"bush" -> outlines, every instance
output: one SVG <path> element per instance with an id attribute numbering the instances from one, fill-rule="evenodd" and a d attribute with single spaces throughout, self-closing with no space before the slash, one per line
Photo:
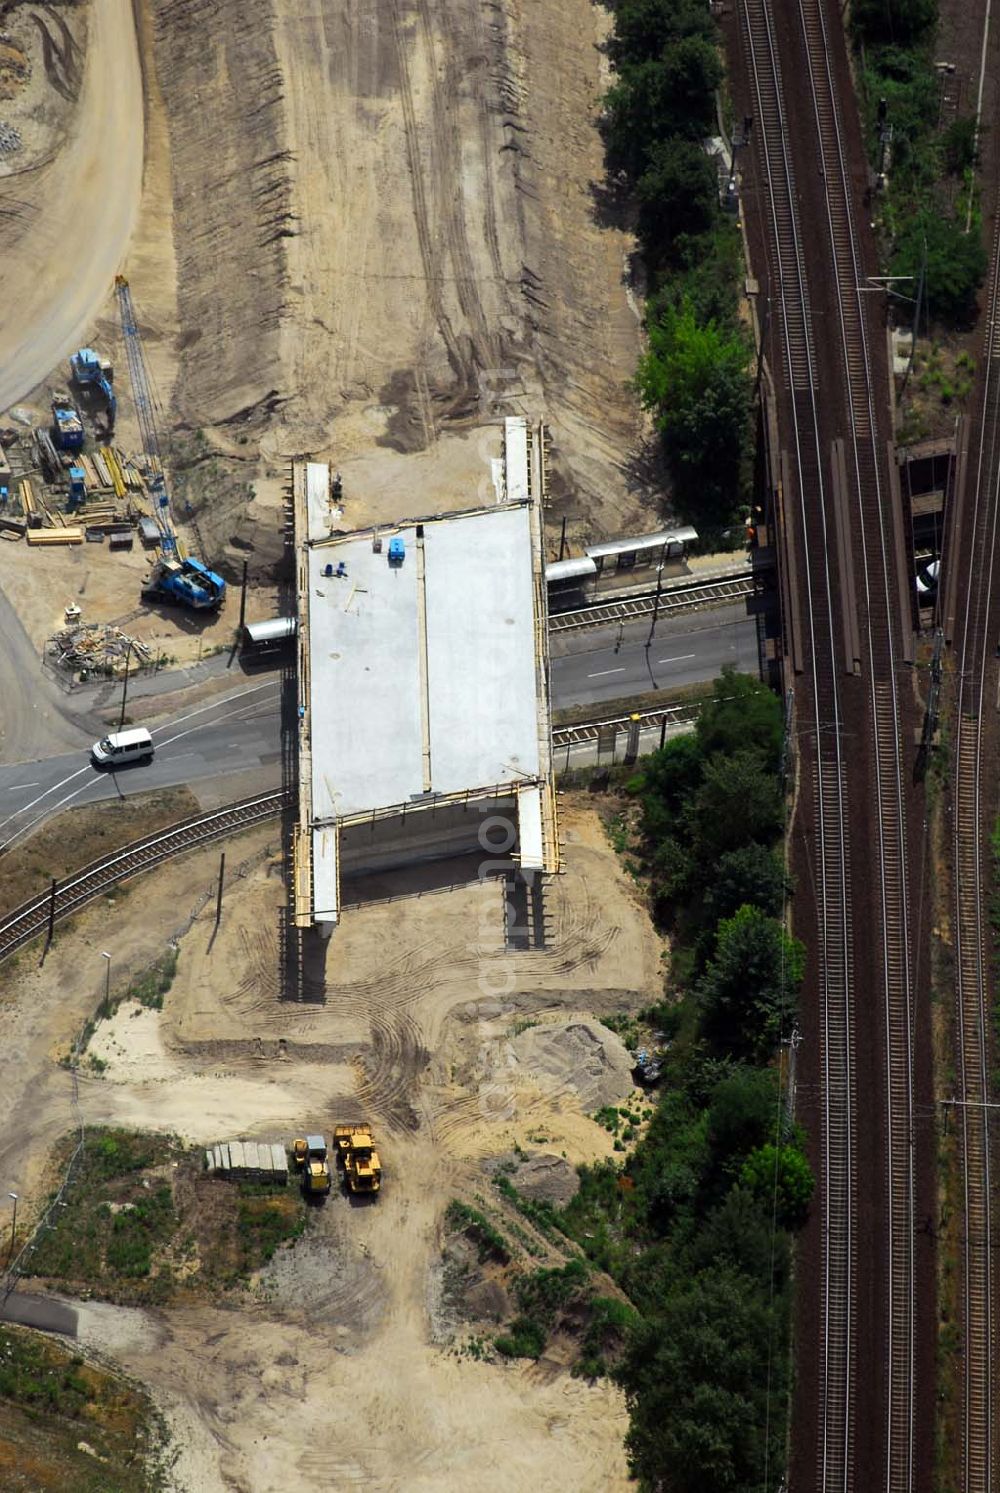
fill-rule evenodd
<path id="1" fill-rule="evenodd" d="M 643 406 L 651 411 L 663 440 L 680 510 L 693 521 L 722 526 L 732 518 L 740 500 L 744 459 L 748 448 L 751 383 L 748 372 L 750 348 L 743 331 L 723 328 L 713 321 L 700 326 L 688 301 L 681 308 L 665 307 L 660 320 L 649 324 L 649 346 L 641 361 L 636 380 Z"/>
<path id="2" fill-rule="evenodd" d="M 717 1048 L 750 1059 L 765 1060 L 794 1019 L 804 964 L 804 947 L 786 933 L 780 922 L 751 907 L 743 907 L 731 918 L 719 924 L 716 953 L 698 985 L 698 996 L 704 1012 L 705 1029 Z"/>
<path id="3" fill-rule="evenodd" d="M 988 259 L 979 232 L 964 233 L 962 226 L 953 219 L 925 209 L 911 220 L 898 237 L 892 273 L 914 276 L 914 286 L 922 270 L 926 248 L 926 302 L 931 315 L 953 325 L 968 324 L 975 315 L 977 291 L 986 273 Z"/>
<path id="4" fill-rule="evenodd" d="M 893 43 L 906 48 L 929 34 L 937 20 L 937 0 L 853 0 L 851 12 L 853 24 L 857 34 L 865 41 Z"/>
<path id="5" fill-rule="evenodd" d="M 741 1183 L 766 1207 L 775 1206 L 777 1223 L 785 1227 L 797 1228 L 805 1222 L 815 1183 L 808 1160 L 799 1147 L 790 1145 L 776 1146 L 770 1142 L 753 1151 L 744 1163 L 741 1174 Z"/>

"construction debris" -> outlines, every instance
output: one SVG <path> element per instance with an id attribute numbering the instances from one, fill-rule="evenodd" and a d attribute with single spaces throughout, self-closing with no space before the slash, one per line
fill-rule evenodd
<path id="1" fill-rule="evenodd" d="M 70 626 L 59 631 L 48 641 L 47 654 L 59 667 L 72 672 L 97 673 L 113 675 L 124 671 L 130 651 L 134 660 L 143 663 L 151 659 L 151 651 L 145 643 L 126 634 L 111 624 L 90 623 Z M 71 531 L 59 531 L 60 538 Z M 54 532 L 49 539 L 57 538 Z"/>

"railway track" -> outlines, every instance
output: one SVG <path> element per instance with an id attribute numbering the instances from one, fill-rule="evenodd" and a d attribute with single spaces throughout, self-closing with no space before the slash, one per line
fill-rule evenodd
<path id="1" fill-rule="evenodd" d="M 695 719 L 703 702 L 698 699 L 675 704 L 642 709 L 631 714 L 600 718 L 575 724 L 560 725 L 553 728 L 553 747 L 558 748 L 597 740 L 602 731 L 626 729 L 638 721 L 640 728 L 656 726 L 665 721 L 669 724 L 676 724 Z"/>
<path id="2" fill-rule="evenodd" d="M 817 1450 L 821 1489 L 848 1488 L 853 1455 L 853 1407 L 857 1321 L 853 1006 L 847 789 L 842 708 L 836 660 L 835 580 L 832 568 L 832 508 L 821 436 L 819 376 L 815 356 L 810 299 L 775 22 L 769 0 L 742 0 L 742 35 L 753 93 L 756 151 L 765 190 L 763 210 L 772 261 L 772 300 L 778 313 L 775 333 L 781 401 L 790 418 L 782 434 L 791 441 L 782 463 L 787 477 L 782 502 L 794 511 L 803 551 L 798 571 L 805 591 L 803 668 L 808 675 L 807 720 L 798 719 L 803 765 L 811 778 L 817 927 L 816 972 L 820 1003 L 822 1094 L 820 1204 L 822 1211 L 821 1348 Z"/>
<path id="3" fill-rule="evenodd" d="M 288 800 L 284 792 L 280 790 L 254 796 L 183 821 L 159 831 L 95 861 L 56 885 L 54 921 L 59 922 L 87 903 L 129 877 L 151 869 L 176 855 L 236 832 L 279 813 Z M 51 891 L 28 900 L 0 921 L 0 961 L 48 930 L 52 909 Z"/>
<path id="4" fill-rule="evenodd" d="M 794 442 L 784 461 L 804 550 L 813 751 L 823 1092 L 820 1190 L 822 1239 L 817 1427 L 817 1487 L 845 1492 L 859 1485 L 855 1464 L 859 1343 L 855 962 L 847 883 L 876 887 L 876 903 L 854 912 L 869 932 L 862 956 L 879 986 L 885 1054 L 881 1116 L 886 1134 L 884 1412 L 878 1483 L 890 1493 L 911 1493 L 914 1477 L 914 1213 L 912 992 L 905 785 L 897 668 L 910 655 L 899 575 L 899 532 L 889 520 L 893 495 L 872 392 L 871 355 L 861 285 L 864 279 L 824 0 L 743 0 L 743 30 L 759 121 L 757 147 L 767 180 L 769 235 L 780 313 L 786 409 Z M 816 297 L 826 327 L 823 351 L 824 407 L 821 418 L 816 394 L 820 380 L 789 139 L 791 134 L 776 40 L 781 35 L 781 57 L 793 60 L 801 110 L 795 121 L 797 139 L 813 135 L 812 152 L 824 185 L 809 263 L 829 278 Z M 865 677 L 866 726 L 871 742 L 870 794 L 853 807 L 870 818 L 875 864 L 849 852 L 842 741 L 844 715 L 837 675 L 840 668 Z M 833 616 L 838 610 L 848 642 L 841 664 Z M 840 543 L 833 573 L 828 558 L 834 533 Z M 841 432 L 829 414 L 842 402 Z M 852 723 L 861 703 L 854 685 Z M 820 432 L 843 443 L 824 446 Z"/>
<path id="5" fill-rule="evenodd" d="M 755 594 L 759 585 L 752 571 L 709 582 L 699 582 L 662 590 L 657 601 L 655 590 L 647 594 L 608 601 L 566 612 L 549 614 L 549 634 L 578 628 L 613 624 L 649 616 L 655 611 L 659 614 L 723 604 Z"/>
<path id="6" fill-rule="evenodd" d="M 984 814 L 988 814 L 984 720 L 996 707 L 986 688 L 991 678 L 998 591 L 995 578 L 1000 476 L 1000 241 L 995 234 L 991 262 L 986 343 L 982 363 L 982 397 L 968 452 L 966 493 L 958 495 L 963 508 L 971 501 L 971 512 L 954 522 L 963 539 L 948 560 L 949 589 L 962 597 L 956 641 L 958 689 L 955 731 L 954 858 L 956 1017 L 956 1089 L 963 1217 L 961 1241 L 962 1396 L 960 1486 L 962 1493 L 988 1493 L 1000 1477 L 993 1423 L 997 1386 L 992 1370 L 997 1327 L 993 1250 L 989 1022 L 989 933 L 983 913 L 989 892 L 984 875 Z"/>

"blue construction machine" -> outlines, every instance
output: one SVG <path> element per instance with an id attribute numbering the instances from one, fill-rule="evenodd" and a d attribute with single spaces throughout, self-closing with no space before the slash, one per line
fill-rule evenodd
<path id="1" fill-rule="evenodd" d="M 53 423 L 51 429 L 52 439 L 57 450 L 74 452 L 81 451 L 84 441 L 84 426 L 79 412 L 68 398 L 59 395 L 53 399 L 52 406 Z"/>
<path id="2" fill-rule="evenodd" d="M 107 423 L 109 432 L 114 428 L 117 400 L 111 384 L 113 370 L 110 361 L 100 358 L 96 351 L 90 348 L 81 348 L 69 358 L 73 380 L 82 391 L 99 393 L 104 400 L 107 413 Z"/>
<path id="3" fill-rule="evenodd" d="M 197 558 L 181 556 L 171 518 L 170 500 L 161 452 L 152 387 L 128 280 L 119 274 L 115 283 L 127 359 L 147 470 L 147 486 L 154 505 L 154 518 L 159 534 L 160 557 L 142 591 L 144 598 L 179 604 L 195 610 L 211 610 L 223 605 L 226 593 L 225 579 Z"/>
<path id="4" fill-rule="evenodd" d="M 196 610 L 211 610 L 220 606 L 225 596 L 226 584 L 222 577 L 195 558 L 163 555 L 156 563 L 152 575 L 142 591 L 143 599 L 175 603 Z"/>

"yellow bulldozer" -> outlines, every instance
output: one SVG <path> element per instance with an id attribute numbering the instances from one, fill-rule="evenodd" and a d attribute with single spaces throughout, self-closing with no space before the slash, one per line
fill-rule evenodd
<path id="1" fill-rule="evenodd" d="M 371 1129 L 368 1124 L 337 1125 L 334 1134 L 334 1144 L 338 1161 L 342 1164 L 346 1183 L 350 1192 L 354 1194 L 377 1194 L 381 1185 L 381 1162 L 375 1147 Z"/>
<path id="2" fill-rule="evenodd" d="M 331 1187 L 331 1174 L 329 1166 L 326 1139 L 320 1135 L 310 1135 L 303 1138 L 295 1138 L 293 1145 L 293 1157 L 295 1165 L 302 1173 L 303 1190 L 310 1195 L 321 1195 L 329 1192 Z"/>

